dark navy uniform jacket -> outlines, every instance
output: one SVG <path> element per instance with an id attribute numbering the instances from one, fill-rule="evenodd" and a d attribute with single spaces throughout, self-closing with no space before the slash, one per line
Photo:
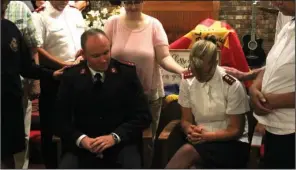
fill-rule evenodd
<path id="1" fill-rule="evenodd" d="M 24 114 L 22 104 L 22 97 L 23 93 L 21 83 L 20 75 L 26 78 L 38 79 L 41 77 L 52 77 L 53 71 L 39 67 L 39 66 L 34 64 L 30 51 L 26 45 L 23 38 L 21 33 L 15 25 L 10 21 L 2 18 L 1 23 L 1 100 L 1 123 L 1 132 L 2 142 L 1 140 L 2 152 L 1 150 L 2 157 L 5 156 L 22 151 L 24 148 L 25 139 L 24 122 Z"/>
<path id="2" fill-rule="evenodd" d="M 61 79 L 60 88 L 58 94 L 56 115 L 57 113 L 57 134 L 65 140 L 72 147 L 72 151 L 79 154 L 88 153 L 90 157 L 91 152 L 86 153 L 84 149 L 80 148 L 76 145 L 76 141 L 80 136 L 84 134 L 90 137 L 98 137 L 103 135 L 107 135 L 113 132 L 117 134 L 122 139 L 120 143 L 104 151 L 104 155 L 116 155 L 124 146 L 132 144 L 140 144 L 142 141 L 142 131 L 150 126 L 151 120 L 151 115 L 147 98 L 143 91 L 141 84 L 137 76 L 135 66 L 130 63 L 124 63 L 111 59 L 108 69 L 104 73 L 105 75 L 104 82 L 98 85 L 94 83 L 92 75 L 85 61 L 65 71 Z"/>

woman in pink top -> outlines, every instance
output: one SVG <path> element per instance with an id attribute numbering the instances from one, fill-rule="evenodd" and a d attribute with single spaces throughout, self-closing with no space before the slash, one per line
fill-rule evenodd
<path id="1" fill-rule="evenodd" d="M 162 99 L 164 96 L 164 92 L 163 83 L 160 71 L 160 66 L 166 70 L 175 73 L 180 74 L 186 70 L 176 63 L 169 53 L 168 39 L 162 24 L 157 19 L 142 13 L 143 5 L 143 1 L 139 0 L 134 1 L 123 1 L 125 12 L 118 16 L 113 16 L 109 18 L 105 25 L 104 30 L 109 37 L 112 44 L 111 54 L 113 58 L 124 61 L 132 62 L 136 65 L 138 76 L 149 99 L 153 119 L 152 122 L 152 134 L 154 139 L 156 131 L 158 125 L 158 121 L 161 109 Z"/>

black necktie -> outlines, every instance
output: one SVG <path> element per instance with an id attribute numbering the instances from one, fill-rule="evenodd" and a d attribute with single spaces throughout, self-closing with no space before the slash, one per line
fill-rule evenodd
<path id="1" fill-rule="evenodd" d="M 96 73 L 94 77 L 94 84 L 101 84 L 101 78 L 102 78 L 101 74 L 97 73 Z"/>

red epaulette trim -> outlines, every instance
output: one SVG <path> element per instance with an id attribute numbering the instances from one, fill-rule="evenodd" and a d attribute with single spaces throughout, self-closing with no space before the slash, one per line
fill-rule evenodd
<path id="1" fill-rule="evenodd" d="M 191 70 L 188 70 L 182 73 L 184 79 L 186 79 L 194 77 L 194 76 Z"/>
<path id="2" fill-rule="evenodd" d="M 135 63 L 131 62 L 125 61 L 120 60 L 120 63 L 125 64 L 131 66 L 135 66 Z"/>
<path id="3" fill-rule="evenodd" d="M 236 79 L 235 79 L 231 76 L 227 74 L 223 76 L 223 79 L 227 84 L 232 85 L 235 81 L 236 83 Z"/>
<path id="4" fill-rule="evenodd" d="M 45 6 L 41 6 L 34 11 L 34 12 L 38 12 L 37 13 L 44 10 L 45 8 Z"/>
<path id="5" fill-rule="evenodd" d="M 76 6 L 72 5 L 69 5 L 69 7 L 76 8 L 77 10 Z"/>

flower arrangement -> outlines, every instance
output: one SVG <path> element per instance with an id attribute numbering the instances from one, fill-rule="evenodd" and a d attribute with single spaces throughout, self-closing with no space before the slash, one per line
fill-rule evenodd
<path id="1" fill-rule="evenodd" d="M 103 29 L 104 25 L 108 18 L 114 15 L 119 15 L 121 12 L 121 6 L 117 6 L 115 7 L 107 7 L 103 8 L 100 10 L 92 10 L 87 13 L 86 12 L 85 19 L 84 19 L 87 29 L 94 28 Z"/>

